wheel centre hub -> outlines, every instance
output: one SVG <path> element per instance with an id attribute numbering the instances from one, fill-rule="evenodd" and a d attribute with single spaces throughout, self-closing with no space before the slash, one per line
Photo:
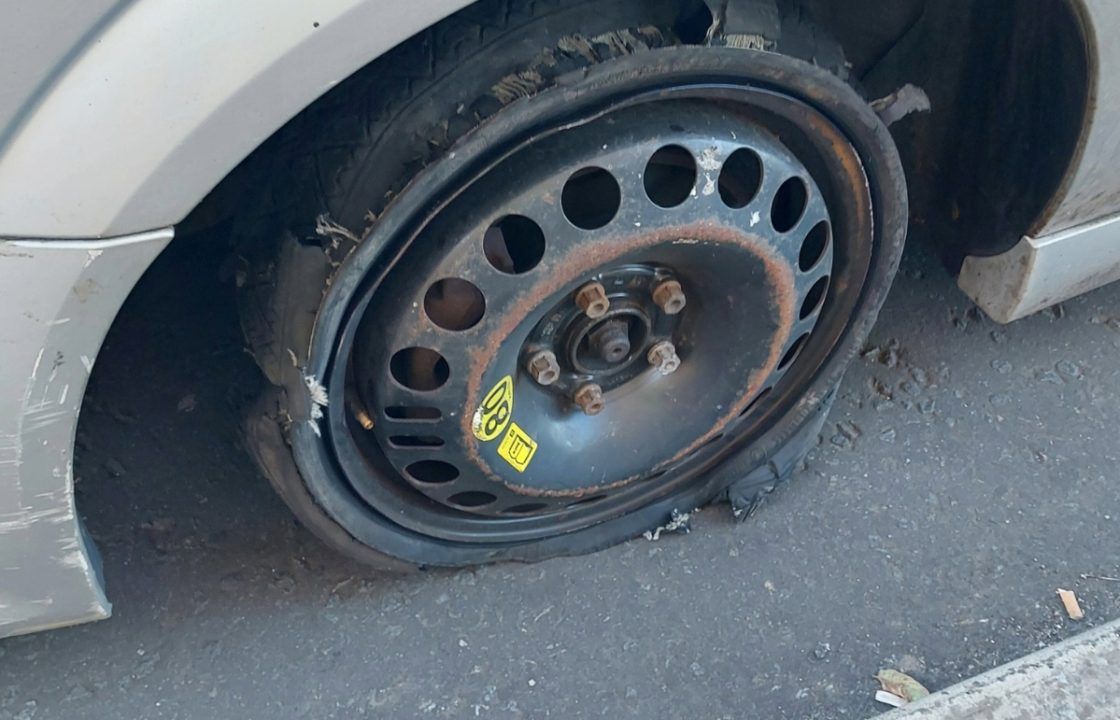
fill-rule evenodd
<path id="1" fill-rule="evenodd" d="M 609 365 L 615 365 L 626 359 L 630 354 L 632 345 L 631 338 L 632 329 L 631 324 L 628 320 L 619 319 L 602 323 L 588 334 L 590 352 L 593 357 Z"/>
<path id="2" fill-rule="evenodd" d="M 625 266 L 594 274 L 591 282 L 601 287 L 607 304 L 603 314 L 593 318 L 575 301 L 575 296 L 565 297 L 550 309 L 532 330 L 524 344 L 522 354 L 528 364 L 543 352 L 556 358 L 558 375 L 546 383 L 539 383 L 555 394 L 569 398 L 582 384 L 595 383 L 605 390 L 612 390 L 641 376 L 648 368 L 646 354 L 656 343 L 671 341 L 681 321 L 681 315 L 670 316 L 661 311 L 653 300 L 653 290 L 673 274 L 668 269 L 649 266 Z"/>

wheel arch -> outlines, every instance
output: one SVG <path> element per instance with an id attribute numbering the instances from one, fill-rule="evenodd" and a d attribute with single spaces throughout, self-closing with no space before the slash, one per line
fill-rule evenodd
<path id="1" fill-rule="evenodd" d="M 12 126 L 0 129 L 0 231 L 5 236 L 74 238 L 122 235 L 177 224 L 243 159 L 289 119 L 341 80 L 414 34 L 467 5 L 472 0 L 416 0 L 406 4 L 364 0 L 332 0 L 310 4 L 291 1 L 249 0 L 230 4 L 213 0 L 185 3 L 168 0 L 131 1 L 102 18 L 12 116 Z M 44 164 L 57 166 L 56 172 L 43 172 Z"/>
<path id="2" fill-rule="evenodd" d="M 1120 12 L 1099 0 L 1018 0 L 1006 3 L 987 3 L 975 0 L 950 0 L 929 4 L 899 41 L 860 77 L 872 96 L 886 95 L 907 82 L 923 87 L 932 100 L 933 111 L 893 128 L 911 181 L 913 219 L 925 227 L 953 265 L 966 255 L 999 255 L 1028 235 L 1044 234 L 1097 219 L 1120 209 L 1120 191 L 1108 199 L 1086 190 L 1090 180 L 1120 187 L 1120 173 L 1105 177 L 1092 156 L 1111 146 L 1120 151 L 1120 133 L 1102 128 L 1100 121 L 1119 100 L 1111 89 L 1120 71 L 1120 54 L 1100 47 L 1097 33 L 1120 16 Z"/>

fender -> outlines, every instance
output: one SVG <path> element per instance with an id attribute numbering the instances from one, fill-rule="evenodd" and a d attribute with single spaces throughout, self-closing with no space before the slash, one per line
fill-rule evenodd
<path id="1" fill-rule="evenodd" d="M 412 0 L 406 3 L 377 0 L 240 0 L 232 3 L 219 0 L 134 0 L 111 7 L 74 49 L 62 48 L 60 69 L 50 73 L 17 111 L 0 112 L 0 118 L 16 124 L 0 131 L 0 237 L 83 238 L 118 236 L 170 226 L 180 221 L 237 164 L 286 121 L 348 75 L 411 36 L 470 3 L 466 0 Z M 20 57 L 0 49 L 0 64 L 37 76 L 51 61 L 33 53 Z M 69 10 L 61 2 L 36 11 L 37 27 L 55 27 Z M 17 32 L 18 21 L 7 32 Z"/>
<path id="2" fill-rule="evenodd" d="M 379 0 L 239 0 L 234 4 L 209 0 L 83 0 L 79 2 L 13 4 L 0 35 L 0 285 L 8 302 L 0 305 L 0 469 L 0 637 L 109 617 L 110 612 L 95 546 L 87 536 L 75 506 L 72 448 L 86 382 L 108 328 L 134 284 L 172 238 L 174 226 L 239 162 L 287 120 L 343 78 L 418 31 L 467 4 L 469 0 L 419 0 L 392 4 Z M 23 37 L 28 28 L 50 28 L 49 37 Z"/>
<path id="3" fill-rule="evenodd" d="M 1120 26 L 1120 5 L 1113 0 L 1070 0 L 1079 13 L 1088 47 L 1090 80 L 1089 108 L 1076 155 L 1057 194 L 1032 231 L 1032 236 L 1041 237 L 1069 230 L 1120 212 L 1120 173 L 1117 169 L 1117 160 L 1120 156 L 1120 125 L 1116 121 L 1120 108 L 1120 46 L 1113 39 L 1112 32 Z"/>

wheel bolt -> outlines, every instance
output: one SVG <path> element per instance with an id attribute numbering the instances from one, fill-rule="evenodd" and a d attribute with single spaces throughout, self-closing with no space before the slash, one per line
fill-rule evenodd
<path id="1" fill-rule="evenodd" d="M 663 375 L 670 375 L 679 369 L 681 362 L 674 345 L 668 341 L 663 341 L 654 345 L 649 351 L 647 355 L 647 359 L 650 365 L 654 367 Z"/>
<path id="2" fill-rule="evenodd" d="M 658 284 L 652 291 L 652 297 L 655 303 L 666 315 L 675 315 L 680 313 L 686 305 L 686 298 L 680 283 L 674 280 L 667 280 Z"/>
<path id="3" fill-rule="evenodd" d="M 579 406 L 586 415 L 592 416 L 600 414 L 605 406 L 602 390 L 599 385 L 592 383 L 588 383 L 583 385 L 576 390 L 573 397 L 574 402 Z"/>
<path id="4" fill-rule="evenodd" d="M 560 368 L 555 354 L 550 351 L 539 351 L 531 356 L 527 362 L 527 370 L 534 381 L 543 386 L 550 386 L 558 380 L 560 375 Z"/>
<path id="5" fill-rule="evenodd" d="M 606 315 L 610 307 L 610 301 L 601 282 L 591 282 L 580 288 L 575 295 L 575 304 L 591 319 L 598 319 Z"/>
<path id="6" fill-rule="evenodd" d="M 628 357 L 631 351 L 631 345 L 629 335 L 629 327 L 627 321 L 608 320 L 590 334 L 588 339 L 591 352 L 607 363 L 614 364 L 620 363 Z"/>

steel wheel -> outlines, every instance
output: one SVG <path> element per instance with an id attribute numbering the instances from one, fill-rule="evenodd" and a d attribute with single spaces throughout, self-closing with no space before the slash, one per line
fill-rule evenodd
<path id="1" fill-rule="evenodd" d="M 304 422 L 296 412 L 289 434 L 300 476 L 317 504 L 356 540 L 393 557 L 420 564 L 458 564 L 586 551 L 628 537 L 707 501 L 733 479 L 711 471 L 733 457 L 764 464 L 820 406 L 871 325 L 897 263 L 906 213 L 900 174 L 889 136 L 860 99 L 835 77 L 794 60 L 770 54 L 706 48 L 655 51 L 594 67 L 581 81 L 508 107 L 418 176 L 335 273 L 320 308 L 301 389 L 309 399 Z"/>
<path id="2" fill-rule="evenodd" d="M 749 403 L 782 379 L 813 334 L 833 269 L 829 214 L 822 195 L 806 168 L 779 141 L 750 120 L 696 101 L 662 101 L 612 114 L 525 147 L 479 177 L 419 235 L 382 284 L 367 289 L 357 323 L 348 384 L 353 398 L 375 421 L 371 432 L 345 432 L 358 450 L 343 467 L 367 502 L 418 532 L 450 540 L 529 538 L 574 529 L 661 495 L 680 477 L 752 430 Z M 365 473 L 383 457 L 400 480 Z"/>

